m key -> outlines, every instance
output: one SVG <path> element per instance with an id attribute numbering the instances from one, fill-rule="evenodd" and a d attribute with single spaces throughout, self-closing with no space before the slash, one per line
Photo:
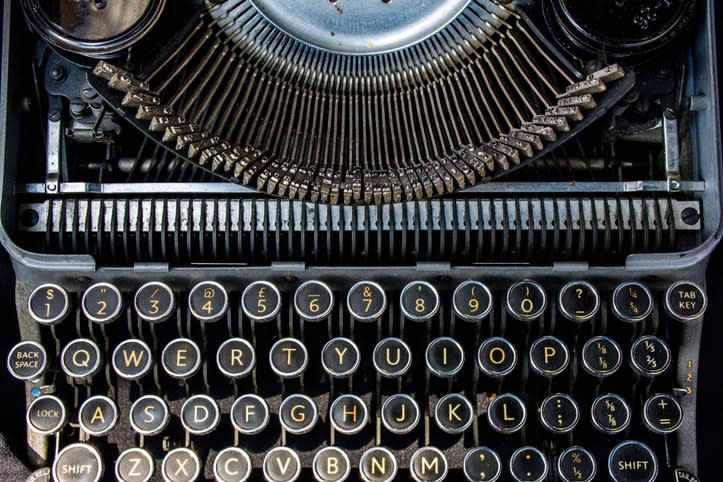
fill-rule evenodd
<path id="1" fill-rule="evenodd" d="M 448 464 L 445 456 L 440 450 L 434 447 L 424 447 L 417 450 L 412 456 L 410 462 L 410 474 L 415 481 L 422 482 L 437 482 L 445 479 L 448 471 Z"/>

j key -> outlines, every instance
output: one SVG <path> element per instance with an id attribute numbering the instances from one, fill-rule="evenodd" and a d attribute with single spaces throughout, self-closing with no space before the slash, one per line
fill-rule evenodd
<path id="1" fill-rule="evenodd" d="M 271 320 L 276 317 L 281 307 L 281 296 L 275 285 L 266 281 L 257 281 L 247 286 L 242 295 L 242 308 L 246 316 L 255 321 L 259 322 L 263 322 Z"/>
<path id="2" fill-rule="evenodd" d="M 671 362 L 671 354 L 668 345 L 660 338 L 653 336 L 643 336 L 635 341 L 631 348 L 631 364 L 634 370 L 642 376 L 653 377 L 663 373 L 669 366 Z"/>
<path id="3" fill-rule="evenodd" d="M 549 470 L 547 459 L 541 451 L 531 446 L 526 446 L 515 451 L 510 459 L 509 465 L 511 474 L 514 480 L 520 482 L 540 482 L 545 479 Z"/>
<path id="4" fill-rule="evenodd" d="M 62 401 L 57 397 L 50 395 L 44 395 L 33 400 L 28 408 L 26 418 L 27 425 L 35 432 L 44 435 L 49 435 L 58 432 L 64 425 L 66 421 L 66 410 Z"/>
<path id="5" fill-rule="evenodd" d="M 464 352 L 462 347 L 457 341 L 452 338 L 446 337 L 440 337 L 432 341 L 428 346 L 425 353 L 425 359 L 427 367 L 434 375 L 445 378 L 453 377 L 462 369 L 464 362 Z"/>
<path id="6" fill-rule="evenodd" d="M 559 308 L 561 313 L 568 319 L 575 322 L 583 322 L 592 319 L 598 311 L 600 304 L 600 298 L 598 293 L 594 286 L 587 282 L 583 281 L 574 281 L 565 285 L 561 290 L 559 296 Z"/>
<path id="7" fill-rule="evenodd" d="M 622 397 L 612 394 L 606 394 L 600 396 L 593 401 L 591 408 L 592 423 L 598 430 L 604 433 L 611 434 L 619 433 L 628 427 L 630 420 L 630 409 L 627 403 Z"/>
<path id="8" fill-rule="evenodd" d="M 452 298 L 454 310 L 457 316 L 464 320 L 473 321 L 478 321 L 487 317 L 491 310 L 492 306 L 492 294 L 488 287 L 482 283 L 477 281 L 467 281 L 460 284 L 456 289 Z"/>
<path id="9" fill-rule="evenodd" d="M 400 301 L 401 309 L 405 317 L 414 321 L 425 321 L 431 319 L 437 313 L 440 303 L 439 295 L 436 289 L 429 283 L 422 281 L 416 281 L 407 284 L 400 294 Z"/>
<path id="10" fill-rule="evenodd" d="M 243 450 L 237 447 L 227 447 L 219 452 L 214 461 L 213 470 L 215 479 L 220 482 L 243 482 L 247 480 L 251 473 L 252 467 L 252 463 L 248 454 Z"/>
<path id="11" fill-rule="evenodd" d="M 514 284 L 508 289 L 506 302 L 507 304 L 507 311 L 515 318 L 522 321 L 531 321 L 537 319 L 543 314 L 547 304 L 547 298 L 544 290 L 538 283 L 530 280 L 525 280 Z"/>
<path id="12" fill-rule="evenodd" d="M 498 480 L 502 471 L 502 465 L 499 457 L 496 452 L 486 447 L 477 447 L 470 450 L 465 457 L 463 464 L 463 470 L 466 477 L 470 482 L 494 482 Z"/>
<path id="13" fill-rule="evenodd" d="M 279 418 L 281 424 L 287 432 L 298 435 L 306 433 L 312 430 L 318 419 L 318 410 L 316 404 L 310 397 L 300 394 L 295 394 L 287 397 L 281 404 L 279 410 Z"/>
<path id="14" fill-rule="evenodd" d="M 521 399 L 515 395 L 511 394 L 504 394 L 496 396 L 492 399 L 488 407 L 487 415 L 489 424 L 495 431 L 506 434 L 509 433 L 514 433 L 520 430 L 524 427 L 527 416 L 525 405 Z"/>
<path id="15" fill-rule="evenodd" d="M 69 300 L 67 292 L 60 286 L 53 284 L 45 284 L 36 288 L 31 294 L 28 300 L 28 311 L 31 317 L 40 324 L 51 325 L 60 322 L 67 316 L 69 309 Z"/>
<path id="16" fill-rule="evenodd" d="M 139 434 L 149 436 L 159 434 L 165 429 L 168 424 L 170 415 L 168 407 L 164 400 L 154 395 L 145 395 L 136 400 L 131 407 L 130 414 L 130 423 L 133 429 Z"/>
<path id="17" fill-rule="evenodd" d="M 341 433 L 349 435 L 359 433 L 366 425 L 368 421 L 368 410 L 366 405 L 362 399 L 355 395 L 346 394 L 338 397 L 331 405 L 329 412 L 330 421 L 335 430 Z"/>
<path id="18" fill-rule="evenodd" d="M 622 352 L 618 344 L 613 340 L 605 336 L 598 336 L 592 338 L 585 343 L 582 352 L 582 360 L 584 369 L 590 374 L 596 377 L 601 378 L 609 376 L 613 374 L 618 370 L 622 363 Z"/>
<path id="19" fill-rule="evenodd" d="M 164 480 L 171 482 L 191 482 L 197 480 L 201 472 L 201 463 L 197 455 L 191 450 L 184 447 L 171 450 L 163 459 L 161 470 Z"/>
<path id="20" fill-rule="evenodd" d="M 267 481 L 274 482 L 292 482 L 298 479 L 301 472 L 301 462 L 298 456 L 294 451 L 287 447 L 275 447 L 266 454 L 263 463 L 263 472 Z"/>
<path id="21" fill-rule="evenodd" d="M 448 394 L 441 398 L 437 403 L 435 410 L 435 420 L 440 429 L 447 433 L 454 434 L 463 432 L 471 425 L 474 417 L 474 411 L 472 405 L 468 399 L 462 395 L 458 394 Z"/>
<path id="22" fill-rule="evenodd" d="M 666 310 L 671 317 L 683 322 L 696 319 L 703 315 L 707 306 L 707 298 L 702 288 L 696 283 L 689 281 L 680 281 L 670 286 L 666 293 Z"/>
<path id="23" fill-rule="evenodd" d="M 448 464 L 445 455 L 438 449 L 434 447 L 424 447 L 417 450 L 412 456 L 410 460 L 410 474 L 415 481 L 422 482 L 436 482 L 444 480 L 448 472 Z"/>
<path id="24" fill-rule="evenodd" d="M 652 432 L 659 434 L 666 434 L 675 432 L 681 425 L 683 418 L 683 411 L 677 399 L 667 394 L 656 394 L 648 399 L 645 404 L 643 410 L 643 420 L 647 428 Z"/>
<path id="25" fill-rule="evenodd" d="M 646 318 L 652 312 L 653 306 L 653 300 L 650 292 L 643 284 L 636 282 L 626 282 L 619 285 L 614 292 L 612 305 L 614 313 L 620 320 L 631 323 L 636 323 Z"/>
<path id="26" fill-rule="evenodd" d="M 304 283 L 297 288 L 294 297 L 294 304 L 297 314 L 304 319 L 308 321 L 318 321 L 326 318 L 331 312 L 333 308 L 334 302 L 333 294 L 330 288 L 324 282 L 312 280 Z"/>
<path id="27" fill-rule="evenodd" d="M 568 395 L 564 394 L 554 394 L 545 398 L 540 406 L 540 418 L 543 425 L 546 429 L 554 433 L 565 433 L 571 431 L 578 423 L 580 414 L 578 406 L 574 399 Z"/>
<path id="28" fill-rule="evenodd" d="M 47 364 L 47 357 L 45 349 L 39 343 L 32 341 L 24 341 L 13 346 L 8 355 L 7 360 L 7 366 L 8 370 L 13 377 L 20 380 L 36 380 L 40 378 L 45 371 Z"/>
<path id="29" fill-rule="evenodd" d="M 118 288 L 109 283 L 98 283 L 88 288 L 83 295 L 81 304 L 83 312 L 88 319 L 96 323 L 103 324 L 109 323 L 117 319 L 121 312 L 123 307 L 123 301 L 122 296 Z"/>
<path id="30" fill-rule="evenodd" d="M 220 411 L 216 401 L 205 395 L 194 395 L 186 400 L 182 407 L 180 416 L 183 427 L 190 433 L 196 435 L 204 435 L 213 431 L 219 423 L 220 417 Z"/>
<path id="31" fill-rule="evenodd" d="M 166 284 L 159 282 L 149 282 L 139 288 L 136 292 L 134 299 L 134 305 L 136 312 L 140 318 L 148 322 L 157 323 L 167 320 L 175 308 L 175 299 L 173 291 Z"/>
<path id="32" fill-rule="evenodd" d="M 54 460 L 52 468 L 53 480 L 60 482 L 97 482 L 102 478 L 104 470 L 102 459 L 98 451 L 93 447 L 89 445 L 81 443 L 76 443 L 67 446 L 60 451 Z"/>
<path id="33" fill-rule="evenodd" d="M 387 305 L 387 301 L 385 291 L 376 283 L 367 281 L 363 281 L 354 285 L 350 290 L 347 296 L 347 307 L 351 315 L 356 319 L 362 321 L 372 321 L 377 319 L 385 312 Z"/>
<path id="34" fill-rule="evenodd" d="M 397 460 L 389 449 L 382 447 L 373 447 L 364 452 L 359 461 L 359 469 L 361 478 L 366 482 L 387 482 L 395 479 L 398 468 Z"/>
<path id="35" fill-rule="evenodd" d="M 587 450 L 581 447 L 574 446 L 565 450 L 559 455 L 557 464 L 558 474 L 560 478 L 563 482 L 591 482 L 595 477 L 597 470 L 597 465 L 594 456 Z"/>
<path id="36" fill-rule="evenodd" d="M 109 398 L 105 396 L 92 396 L 85 401 L 80 407 L 78 417 L 81 428 L 90 435 L 95 436 L 102 436 L 108 434 L 114 427 L 118 419 L 118 410 L 114 402 Z"/>
<path id="37" fill-rule="evenodd" d="M 652 482 L 657 479 L 658 471 L 658 464 L 657 459 L 650 447 L 643 443 L 636 441 L 629 440 L 621 443 L 614 447 L 609 456 L 608 461 L 608 466 L 609 474 L 613 481 L 618 482 Z"/>
<path id="38" fill-rule="evenodd" d="M 332 339 L 326 343 L 322 350 L 321 359 L 322 365 L 325 371 L 331 376 L 340 378 L 349 376 L 356 371 L 360 363 L 360 354 L 359 349 L 353 341 L 347 338 L 339 337 Z"/>
<path id="39" fill-rule="evenodd" d="M 382 340 L 377 344 L 373 352 L 373 363 L 378 373 L 385 377 L 392 378 L 404 375 L 408 370 L 412 361 L 411 349 L 404 341 L 398 338 L 390 337 Z"/>
<path id="40" fill-rule="evenodd" d="M 338 447 L 331 446 L 324 448 L 317 452 L 313 460 L 312 465 L 313 472 L 316 479 L 321 482 L 340 482 L 346 480 L 349 476 L 351 472 L 351 464 L 347 454 Z"/>
<path id="41" fill-rule="evenodd" d="M 152 357 L 151 350 L 145 342 L 137 339 L 129 339 L 123 341 L 117 346 L 112 355 L 112 364 L 115 372 L 122 378 L 129 380 L 136 380 L 141 378 L 149 372 L 152 366 Z"/>
<path id="42" fill-rule="evenodd" d="M 269 353 L 269 360 L 272 370 L 278 375 L 283 378 L 293 378 L 301 375 L 305 369 L 308 363 L 308 353 L 306 347 L 298 340 L 294 338 L 284 338 L 277 341 L 272 347 Z"/>
<path id="43" fill-rule="evenodd" d="M 485 340 L 480 346 L 477 356 L 478 365 L 483 373 L 489 376 L 499 378 L 506 376 L 513 371 L 517 363 L 517 352 L 513 345 L 506 339 L 499 337 L 495 337 Z"/>
<path id="44" fill-rule="evenodd" d="M 255 351 L 252 346 L 247 340 L 240 338 L 232 338 L 223 342 L 217 351 L 216 358 L 217 365 L 220 371 L 226 376 L 233 379 L 237 379 L 245 377 L 254 369 L 256 361 Z"/>
<path id="45" fill-rule="evenodd" d="M 162 365 L 167 374 L 173 378 L 182 379 L 187 379 L 193 376 L 199 370 L 201 363 L 201 353 L 199 347 L 192 340 L 185 338 L 177 338 L 168 343 L 163 350 L 161 357 Z"/>
<path id="46" fill-rule="evenodd" d="M 411 432 L 417 425 L 420 419 L 420 410 L 416 401 L 410 396 L 406 394 L 396 394 L 389 397 L 383 404 L 381 416 L 383 425 L 392 433 L 403 434 Z"/>
<path id="47" fill-rule="evenodd" d="M 130 448 L 121 453 L 115 465 L 115 471 L 116 479 L 121 482 L 147 482 L 152 478 L 155 466 L 154 460 L 146 450 L 138 448 Z"/>
<path id="48" fill-rule="evenodd" d="M 567 367 L 569 363 L 569 353 L 565 344 L 558 338 L 551 336 L 545 336 L 535 341 L 530 348 L 530 365 L 533 370 L 542 376 L 553 377 L 563 372 Z"/>
<path id="49" fill-rule="evenodd" d="M 268 424 L 270 417 L 269 407 L 263 398 L 253 394 L 246 394 L 241 396 L 233 403 L 230 413 L 231 422 L 237 431 L 245 435 L 252 435 L 263 431 Z"/>
<path id="50" fill-rule="evenodd" d="M 228 295 L 224 287 L 217 282 L 209 281 L 204 281 L 194 286 L 189 295 L 188 300 L 189 309 L 195 318 L 203 322 L 214 322 L 219 320 L 225 316 L 228 306 Z"/>
<path id="51" fill-rule="evenodd" d="M 69 376 L 73 378 L 86 379 L 90 379 L 101 369 L 102 359 L 100 350 L 96 343 L 89 339 L 79 338 L 72 341 L 65 346 L 61 354 L 61 365 L 64 372 Z"/>

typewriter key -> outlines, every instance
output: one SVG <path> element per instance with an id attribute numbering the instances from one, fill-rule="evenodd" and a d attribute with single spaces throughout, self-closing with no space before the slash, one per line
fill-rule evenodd
<path id="1" fill-rule="evenodd" d="M 607 394 L 597 397 L 593 402 L 591 408 L 592 424 L 600 431 L 607 434 L 614 434 L 623 431 L 630 424 L 630 409 L 627 403 L 622 397 L 612 394 Z"/>
<path id="2" fill-rule="evenodd" d="M 438 449 L 434 447 L 422 447 L 413 454 L 410 460 L 410 474 L 415 481 L 422 482 L 439 482 L 446 478 L 448 471 L 448 464 L 445 455 Z"/>
<path id="3" fill-rule="evenodd" d="M 541 421 L 544 427 L 551 432 L 556 433 L 565 433 L 571 431 L 577 424 L 579 420 L 579 409 L 577 404 L 571 396 L 564 394 L 552 394 L 544 399 L 540 407 L 540 415 Z"/>
<path id="4" fill-rule="evenodd" d="M 294 297 L 294 306 L 296 311 L 299 316 L 308 321 L 318 321 L 327 317 L 331 312 L 333 308 L 334 302 L 333 294 L 330 288 L 324 282 L 312 280 L 304 283 L 297 288 Z"/>
<path id="5" fill-rule="evenodd" d="M 285 398 L 281 404 L 279 410 L 279 417 L 281 425 L 287 432 L 298 435 L 306 433 L 312 430 L 318 419 L 318 410 L 316 405 L 310 397 L 300 394 L 294 394 Z"/>
<path id="6" fill-rule="evenodd" d="M 406 285 L 402 291 L 400 297 L 400 303 L 402 311 L 405 317 L 414 321 L 425 321 L 432 318 L 438 311 L 440 302 L 437 290 L 429 283 L 422 281 L 415 281 Z"/>
<path id="7" fill-rule="evenodd" d="M 496 452 L 486 447 L 477 447 L 470 450 L 465 457 L 463 464 L 463 470 L 466 477 L 470 482 L 494 482 L 498 480 L 500 476 L 502 467 L 500 459 Z"/>
<path id="8" fill-rule="evenodd" d="M 233 404 L 230 411 L 230 415 L 231 421 L 235 429 L 240 433 L 246 435 L 251 435 L 256 434 L 264 430 L 268 424 L 270 417 L 269 407 L 264 399 L 254 394 L 246 394 L 239 397 Z"/>
<path id="9" fill-rule="evenodd" d="M 411 349 L 402 339 L 391 337 L 382 340 L 376 345 L 373 354 L 373 363 L 378 373 L 382 376 L 390 378 L 398 377 L 404 375 L 408 370 L 411 364 L 412 358 Z"/>
<path id="10" fill-rule="evenodd" d="M 596 377 L 602 378 L 613 374 L 618 370 L 622 363 L 622 352 L 618 344 L 610 338 L 605 336 L 598 336 L 592 338 L 585 343 L 582 352 L 582 360 L 584 369 L 590 374 Z"/>
<path id="11" fill-rule="evenodd" d="M 520 398 L 512 394 L 504 394 L 494 397 L 490 402 L 487 412 L 488 424 L 496 431 L 503 434 L 514 433 L 522 429 L 525 424 L 527 415 L 524 403 Z"/>
<path id="12" fill-rule="evenodd" d="M 569 363 L 569 353 L 565 344 L 558 338 L 551 336 L 545 336 L 535 341 L 530 348 L 530 364 L 533 370 L 542 376 L 553 377 L 563 372 L 567 367 Z"/>
<path id="13" fill-rule="evenodd" d="M 118 410 L 113 400 L 105 396 L 92 396 L 85 401 L 80 407 L 78 417 L 81 428 L 90 435 L 95 436 L 103 436 L 110 432 L 117 422 L 118 416 Z"/>
<path id="14" fill-rule="evenodd" d="M 155 465 L 154 461 L 150 454 L 145 450 L 140 448 L 130 448 L 121 453 L 115 465 L 115 471 L 116 479 L 121 482 L 147 482 L 152 478 Z"/>
<path id="15" fill-rule="evenodd" d="M 69 300 L 67 292 L 61 287 L 55 284 L 45 284 L 36 288 L 31 294 L 28 299 L 28 311 L 32 318 L 39 323 L 47 325 L 51 325 L 60 322 L 67 316 L 69 309 Z"/>
<path id="16" fill-rule="evenodd" d="M 480 345 L 477 356 L 477 360 L 481 371 L 487 375 L 493 377 L 503 377 L 512 372 L 516 365 L 517 361 L 517 352 L 513 345 L 506 339 L 499 337 L 494 337 L 486 340 Z"/>
<path id="17" fill-rule="evenodd" d="M 95 375 L 101 367 L 101 363 L 102 359 L 100 350 L 96 343 L 89 339 L 83 338 L 72 340 L 72 341 L 65 346 L 61 354 L 61 365 L 64 372 L 72 378 L 89 379 Z"/>
<path id="18" fill-rule="evenodd" d="M 653 306 L 653 300 L 650 292 L 643 284 L 636 282 L 626 282 L 619 285 L 614 292 L 612 305 L 614 313 L 620 320 L 633 323 L 643 320 L 652 312 Z"/>
<path id="19" fill-rule="evenodd" d="M 204 281 L 194 286 L 189 295 L 188 300 L 189 309 L 195 318 L 203 322 L 214 322 L 219 320 L 225 316 L 228 305 L 228 295 L 224 287 L 217 282 L 209 281 Z"/>
<path id="20" fill-rule="evenodd" d="M 161 472 L 163 477 L 166 482 L 191 482 L 196 480 L 201 473 L 201 463 L 197 455 L 191 450 L 184 447 L 171 450 L 164 458 L 162 463 Z"/>
<path id="21" fill-rule="evenodd" d="M 275 447 L 268 452 L 263 461 L 263 472 L 268 482 L 292 482 L 298 479 L 301 472 L 301 462 L 296 452 L 287 447 Z"/>
<path id="22" fill-rule="evenodd" d="M 707 305 L 707 299 L 704 291 L 698 284 L 690 281 L 679 281 L 668 288 L 665 299 L 666 300 L 665 307 L 669 315 L 679 321 L 687 321 L 694 320 L 702 316 L 706 309 Z"/>
<path id="23" fill-rule="evenodd" d="M 600 302 L 600 298 L 598 293 L 594 286 L 585 281 L 574 281 L 566 284 L 561 290 L 559 296 L 559 308 L 561 313 L 568 319 L 572 321 L 579 322 L 587 321 L 593 318 L 599 309 Z"/>
<path id="24" fill-rule="evenodd" d="M 671 362 L 671 354 L 668 345 L 660 338 L 653 336 L 643 336 L 635 341 L 631 348 L 631 356 L 630 361 L 634 370 L 642 376 L 653 377 L 663 373 L 669 366 Z"/>
<path id="25" fill-rule="evenodd" d="M 445 378 L 453 377 L 462 369 L 464 362 L 464 352 L 462 347 L 457 341 L 452 338 L 446 337 L 440 337 L 432 341 L 428 346 L 425 353 L 426 364 L 431 373 L 437 376 Z"/>
<path id="26" fill-rule="evenodd" d="M 609 456 L 608 461 L 608 468 L 609 474 L 613 481 L 618 482 L 652 482 L 656 480 L 658 475 L 658 464 L 657 459 L 653 451 L 646 444 L 636 441 L 629 440 L 621 443 L 614 447 Z"/>
<path id="27" fill-rule="evenodd" d="M 320 482 L 340 482 L 346 480 L 351 472 L 351 464 L 348 456 L 342 449 L 333 446 L 329 446 L 318 451 L 313 460 L 312 467 L 315 478 Z"/>
<path id="28" fill-rule="evenodd" d="M 43 395 L 32 401 L 27 410 L 26 419 L 27 424 L 33 431 L 43 435 L 49 435 L 58 432 L 64 425 L 66 421 L 66 410 L 62 401 L 57 397 L 50 395 Z"/>
<path id="29" fill-rule="evenodd" d="M 648 399 L 645 404 L 643 410 L 643 420 L 646 426 L 651 432 L 659 434 L 666 434 L 675 432 L 680 427 L 683 417 L 683 412 L 678 400 L 667 394 L 656 394 Z"/>
<path id="30" fill-rule="evenodd" d="M 112 355 L 112 363 L 115 373 L 122 378 L 129 380 L 136 380 L 141 378 L 149 372 L 152 366 L 152 356 L 151 351 L 147 344 L 140 340 L 136 339 L 129 339 L 123 341 L 117 346 Z"/>
<path id="31" fill-rule="evenodd" d="M 533 447 L 527 446 L 515 451 L 510 459 L 509 466 L 511 474 L 515 481 L 522 482 L 540 482 L 545 479 L 549 470 L 547 459 L 541 451 Z"/>
<path id="32" fill-rule="evenodd" d="M 398 468 L 397 461 L 394 455 L 389 449 L 382 447 L 373 447 L 364 452 L 359 461 L 359 469 L 361 478 L 366 482 L 387 482 L 395 479 Z"/>
<path id="33" fill-rule="evenodd" d="M 187 399 L 183 405 L 181 411 L 180 419 L 185 430 L 194 435 L 204 435 L 213 431 L 219 423 L 220 417 L 220 412 L 217 403 L 211 397 L 204 395 L 194 395 Z"/>
<path id="34" fill-rule="evenodd" d="M 242 295 L 242 308 L 247 317 L 254 321 L 261 322 L 268 321 L 276 317 L 281 307 L 281 296 L 275 285 L 266 281 L 256 281 L 246 287 Z"/>
<path id="35" fill-rule="evenodd" d="M 437 403 L 434 413 L 436 422 L 440 429 L 447 433 L 454 434 L 460 433 L 466 430 L 472 423 L 474 415 L 474 411 L 472 405 L 468 399 L 462 395 L 458 394 L 449 394 L 442 397 Z"/>
<path id="36" fill-rule="evenodd" d="M 368 421 L 368 410 L 366 405 L 362 399 L 356 395 L 346 394 L 338 397 L 331 405 L 329 412 L 330 421 L 335 430 L 341 433 L 349 435 L 359 433 L 366 425 Z"/>
<path id="37" fill-rule="evenodd" d="M 357 369 L 360 363 L 360 353 L 356 344 L 348 338 L 338 337 L 328 341 L 322 349 L 321 360 L 324 370 L 330 375 L 334 377 L 346 377 L 352 375 Z"/>
<path id="38" fill-rule="evenodd" d="M 169 318 L 175 307 L 175 299 L 173 291 L 166 284 L 159 282 L 149 282 L 138 289 L 135 294 L 134 303 L 136 312 L 140 318 L 148 322 L 157 323 L 164 321 Z"/>
<path id="39" fill-rule="evenodd" d="M 411 432 L 417 425 L 420 419 L 420 410 L 416 401 L 410 396 L 406 394 L 395 394 L 386 399 L 382 407 L 381 416 L 383 425 L 391 432 L 397 434 L 405 434 Z"/>
<path id="40" fill-rule="evenodd" d="M 120 291 L 113 285 L 109 283 L 97 283 L 88 288 L 83 295 L 81 304 L 83 312 L 88 319 L 96 323 L 103 324 L 109 323 L 117 319 L 121 312 L 123 307 L 123 300 Z"/>
<path id="41" fill-rule="evenodd" d="M 508 290 L 507 295 L 507 311 L 515 318 L 522 321 L 531 321 L 540 317 L 543 313 L 546 307 L 547 301 L 546 295 L 542 287 L 536 282 L 529 280 L 514 283 Z"/>
<path id="42" fill-rule="evenodd" d="M 243 450 L 237 447 L 227 447 L 219 452 L 214 460 L 213 469 L 213 473 L 216 480 L 220 482 L 243 482 L 247 480 L 251 473 L 252 467 L 252 463 L 248 454 Z"/>
<path id="43" fill-rule="evenodd" d="M 457 287 L 452 297 L 454 312 L 462 319 L 470 321 L 477 321 L 483 319 L 490 313 L 492 306 L 492 294 L 488 287 L 482 283 L 477 281 L 465 281 Z"/>
<path id="44" fill-rule="evenodd" d="M 272 370 L 278 375 L 283 378 L 291 378 L 299 376 L 305 369 L 308 363 L 308 353 L 306 347 L 298 340 L 294 338 L 283 338 L 275 343 L 272 347 L 269 353 L 269 360 Z"/>
<path id="45" fill-rule="evenodd" d="M 193 376 L 199 370 L 201 363 L 201 353 L 199 347 L 192 340 L 185 338 L 177 338 L 168 343 L 162 352 L 161 359 L 163 368 L 169 376 L 179 379 L 187 379 Z"/>
<path id="46" fill-rule="evenodd" d="M 387 304 L 386 295 L 383 289 L 377 283 L 366 281 L 362 281 L 354 285 L 350 290 L 347 296 L 347 307 L 351 315 L 356 319 L 362 321 L 372 321 L 378 319 L 385 311 Z"/>
<path id="47" fill-rule="evenodd" d="M 7 366 L 8 370 L 13 377 L 20 380 L 35 380 L 40 378 L 45 371 L 47 364 L 47 357 L 46 352 L 42 345 L 33 341 L 24 341 L 13 346 L 8 355 L 7 360 Z"/>
<path id="48" fill-rule="evenodd" d="M 597 467 L 594 456 L 587 450 L 581 447 L 575 446 L 563 451 L 558 457 L 557 466 L 559 477 L 564 482 L 591 482 L 596 475 Z"/>
<path id="49" fill-rule="evenodd" d="M 65 447 L 59 452 L 54 461 L 52 467 L 53 480 L 60 482 L 75 482 L 81 480 L 85 482 L 97 482 L 102 478 L 104 470 L 103 462 L 98 450 L 88 444 L 80 443 L 75 443 Z"/>
<path id="50" fill-rule="evenodd" d="M 217 365 L 220 371 L 226 376 L 233 379 L 242 378 L 246 376 L 254 369 L 256 361 L 255 353 L 253 347 L 247 340 L 240 338 L 232 338 L 223 342 L 217 351 L 216 358 Z"/>
<path id="51" fill-rule="evenodd" d="M 136 400 L 132 405 L 130 411 L 130 423 L 133 429 L 138 433 L 142 435 L 150 436 L 158 434 L 164 430 L 168 424 L 170 415 L 168 407 L 164 400 L 157 396 L 153 395 L 145 395 Z"/>

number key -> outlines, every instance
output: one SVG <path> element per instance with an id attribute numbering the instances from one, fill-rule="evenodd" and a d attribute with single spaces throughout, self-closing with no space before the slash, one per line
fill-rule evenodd
<path id="1" fill-rule="evenodd" d="M 529 280 L 514 283 L 507 292 L 507 311 L 514 317 L 522 321 L 531 321 L 540 317 L 546 308 L 547 300 L 545 292 L 541 286 L 536 282 Z"/>
<path id="2" fill-rule="evenodd" d="M 489 313 L 492 307 L 492 296 L 488 287 L 482 283 L 475 281 L 466 281 L 459 285 L 456 289 L 453 295 L 453 304 L 455 312 L 460 318 L 471 321 L 477 321 L 486 317 Z"/>
<path id="3" fill-rule="evenodd" d="M 387 303 L 386 296 L 383 289 L 376 283 L 367 281 L 363 281 L 354 285 L 350 290 L 347 297 L 347 307 L 354 318 L 361 321 L 372 321 L 377 319 L 384 313 Z"/>
<path id="4" fill-rule="evenodd" d="M 149 282 L 137 290 L 134 300 L 135 309 L 139 317 L 146 321 L 156 323 L 164 321 L 169 317 L 175 306 L 175 301 L 173 291 L 166 284 L 159 282 Z"/>
<path id="5" fill-rule="evenodd" d="M 28 300 L 28 309 L 29 313 L 33 319 L 42 324 L 51 325 L 62 321 L 67 315 L 69 308 L 69 301 L 67 293 L 63 288 L 55 284 L 45 284 L 36 288 L 31 294 Z"/>
<path id="6" fill-rule="evenodd" d="M 326 284 L 320 281 L 312 280 L 306 282 L 299 286 L 294 295 L 294 305 L 297 313 L 303 318 L 308 321 L 319 321 L 327 317 L 333 308 L 334 300 L 332 291 Z"/>
<path id="7" fill-rule="evenodd" d="M 202 322 L 214 322 L 219 320 L 225 315 L 228 305 L 228 295 L 224 287 L 217 282 L 209 281 L 204 281 L 196 285 L 191 291 L 188 298 L 189 308 L 193 315 Z"/>
<path id="8" fill-rule="evenodd" d="M 98 283 L 88 288 L 85 292 L 82 299 L 82 308 L 85 315 L 88 319 L 96 323 L 104 324 L 109 323 L 117 319 L 121 312 L 123 307 L 123 303 L 121 294 L 117 287 L 109 283 Z"/>
<path id="9" fill-rule="evenodd" d="M 437 290 L 429 283 L 422 281 L 415 281 L 405 286 L 401 294 L 401 308 L 405 317 L 414 321 L 425 321 L 431 319 L 438 311 L 440 302 Z"/>
<path id="10" fill-rule="evenodd" d="M 242 295 L 242 308 L 247 317 L 257 322 L 263 322 L 268 321 L 277 316 L 281 306 L 281 296 L 275 285 L 266 281 L 256 281 L 248 286 L 244 291 Z"/>

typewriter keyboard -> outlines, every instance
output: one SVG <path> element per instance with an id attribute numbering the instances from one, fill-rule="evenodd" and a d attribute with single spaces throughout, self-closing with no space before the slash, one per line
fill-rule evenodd
<path id="1" fill-rule="evenodd" d="M 378 281 L 300 280 L 290 276 L 248 282 L 233 278 L 189 281 L 168 276 L 139 283 L 124 280 L 32 286 L 18 298 L 22 316 L 30 320 L 7 360 L 11 375 L 28 383 L 28 439 L 45 440 L 47 463 L 57 481 L 190 481 L 199 479 L 288 481 L 397 480 L 436 481 L 651 481 L 671 478 L 685 425 L 693 426 L 697 354 L 686 349 L 686 327 L 699 321 L 707 305 L 704 290 L 690 281 L 636 280 L 456 280 L 441 277 L 401 281 L 391 272 Z"/>

